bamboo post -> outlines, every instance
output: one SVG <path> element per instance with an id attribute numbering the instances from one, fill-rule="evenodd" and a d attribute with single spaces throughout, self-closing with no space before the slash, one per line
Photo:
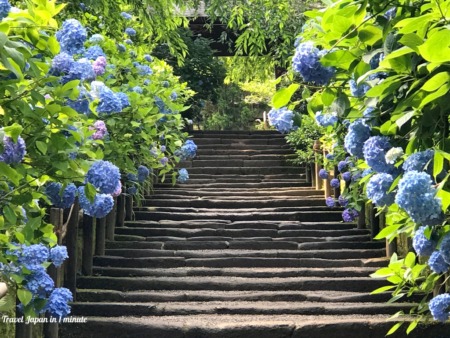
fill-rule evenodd
<path id="1" fill-rule="evenodd" d="M 106 239 L 112 241 L 114 240 L 114 236 L 116 223 L 117 215 L 117 197 L 114 197 L 114 205 L 112 210 L 106 217 Z"/>
<path id="2" fill-rule="evenodd" d="M 57 208 L 50 208 L 50 223 L 54 225 L 58 239 L 58 244 L 61 244 L 62 238 L 63 214 L 63 209 Z M 45 338 L 58 338 L 59 325 L 57 321 L 50 319 L 52 318 L 50 314 L 46 314 L 46 321 L 43 329 Z M 53 264 L 48 267 L 49 276 L 53 279 L 56 289 L 62 285 L 62 280 L 60 272 L 60 268 L 56 268 Z"/>
<path id="3" fill-rule="evenodd" d="M 72 207 L 72 211 L 67 225 L 66 245 L 68 252 L 68 256 L 67 263 L 65 266 L 65 275 L 64 286 L 69 289 L 72 293 L 73 297 L 73 301 L 76 301 L 76 288 L 77 266 L 77 244 L 79 216 L 79 204 L 77 197 Z"/>
<path id="4" fill-rule="evenodd" d="M 117 221 L 116 226 L 121 227 L 125 226 L 124 225 L 125 219 L 125 196 L 126 195 L 122 194 L 118 197 L 117 202 Z"/>
<path id="5" fill-rule="evenodd" d="M 95 255 L 99 255 L 100 256 L 105 254 L 105 248 L 106 228 L 106 218 L 104 217 L 100 219 L 96 219 L 95 243 Z"/>
<path id="6" fill-rule="evenodd" d="M 315 175 L 316 179 L 315 184 L 315 189 L 317 190 L 321 190 L 322 188 L 322 181 L 319 176 L 319 172 L 321 168 L 321 164 L 319 162 L 319 155 L 321 152 L 321 144 L 319 140 L 315 140 L 317 141 L 314 141 L 313 149 L 315 153 Z"/>
<path id="7" fill-rule="evenodd" d="M 82 263 L 82 271 L 83 275 L 92 275 L 93 268 L 94 238 L 94 234 L 95 218 L 85 215 L 83 217 L 83 240 Z"/>

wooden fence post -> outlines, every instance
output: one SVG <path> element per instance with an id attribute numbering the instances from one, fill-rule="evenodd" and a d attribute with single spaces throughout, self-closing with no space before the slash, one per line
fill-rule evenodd
<path id="1" fill-rule="evenodd" d="M 315 185 L 315 189 L 317 190 L 321 190 L 322 188 L 322 181 L 319 176 L 319 172 L 322 166 L 321 165 L 319 162 L 319 155 L 322 151 L 321 148 L 321 144 L 319 140 L 315 140 L 314 143 L 313 148 L 315 156 L 315 175 L 314 175 L 316 178 Z"/>
<path id="2" fill-rule="evenodd" d="M 16 300 L 16 317 L 19 318 L 23 318 L 23 319 L 20 323 L 19 321 L 15 323 L 15 338 L 32 338 L 33 334 L 32 330 L 33 326 L 32 324 L 25 324 L 26 319 L 23 312 L 18 309 L 20 309 L 18 305 L 20 304 L 20 302 L 17 297 Z"/>
<path id="3" fill-rule="evenodd" d="M 126 195 L 122 194 L 118 197 L 117 202 L 117 221 L 116 225 L 119 227 L 123 227 L 124 226 L 125 218 L 125 196 Z"/>
<path id="4" fill-rule="evenodd" d="M 91 217 L 87 215 L 83 215 L 83 238 L 82 261 L 82 271 L 83 275 L 92 275 L 93 267 L 94 240 L 94 236 L 95 218 Z"/>
<path id="5" fill-rule="evenodd" d="M 77 246 L 78 242 L 78 234 L 79 212 L 79 205 L 78 198 L 76 198 L 71 211 L 67 224 L 66 245 L 68 252 L 68 256 L 67 263 L 65 266 L 65 278 L 64 283 L 65 287 L 69 289 L 72 293 L 73 297 L 73 301 L 76 301 L 76 288 L 77 266 L 78 262 L 77 258 L 78 250 Z"/>
<path id="6" fill-rule="evenodd" d="M 358 218 L 357 227 L 359 229 L 365 229 L 366 227 L 366 211 L 365 204 L 363 204 L 360 211 L 358 212 L 359 214 Z"/>
<path id="7" fill-rule="evenodd" d="M 104 255 L 105 253 L 105 248 L 106 228 L 106 218 L 104 217 L 100 219 L 96 219 L 96 223 L 95 240 L 96 244 L 95 245 L 95 255 Z"/>
<path id="8" fill-rule="evenodd" d="M 112 210 L 106 217 L 106 239 L 111 241 L 114 240 L 114 236 L 116 223 L 117 215 L 117 210 L 118 198 L 114 196 L 114 205 Z"/>
<path id="9" fill-rule="evenodd" d="M 125 219 L 126 221 L 130 221 L 133 220 L 133 197 L 132 195 L 128 195 L 127 194 L 125 202 L 126 200 L 125 211 L 126 209 L 125 216 L 126 214 Z"/>

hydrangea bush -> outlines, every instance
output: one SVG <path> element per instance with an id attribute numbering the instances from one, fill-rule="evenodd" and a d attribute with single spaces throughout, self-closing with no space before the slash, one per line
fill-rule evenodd
<path id="1" fill-rule="evenodd" d="M 386 226 L 375 238 L 393 240 L 401 234 L 411 237 L 415 253 L 411 252 L 404 257 L 392 256 L 389 266 L 376 272 L 373 277 L 387 279 L 391 286 L 378 289 L 375 293 L 391 290 L 394 301 L 418 294 L 424 297 L 422 302 L 412 309 L 413 321 L 408 324 L 407 332 L 413 330 L 419 322 L 430 317 L 444 322 L 449 316 L 449 292 L 432 298 L 433 289 L 443 282 L 438 276 L 450 271 L 450 228 L 448 224 L 448 208 L 450 204 L 450 188 L 448 171 L 450 159 L 449 113 L 447 108 L 450 78 L 444 69 L 450 61 L 447 42 L 450 32 L 441 6 L 446 2 L 426 0 L 420 4 L 386 1 L 355 2 L 348 0 L 339 0 L 326 8 L 307 12 L 308 19 L 293 49 L 292 68 L 285 78 L 293 80 L 289 87 L 280 89 L 273 98 L 275 108 L 286 106 L 293 110 L 300 104 L 305 106 L 308 114 L 327 129 L 322 139 L 322 148 L 332 156 L 326 156 L 323 165 L 329 170 L 344 160 L 352 164 L 338 175 L 346 181 L 342 205 L 346 206 L 343 216 L 344 221 L 352 221 L 366 203 L 372 203 L 386 215 Z M 301 98 L 293 93 L 302 88 Z M 391 329 L 390 334 L 400 327 L 401 323 Z M 394 275 L 400 278 L 389 278 Z"/>

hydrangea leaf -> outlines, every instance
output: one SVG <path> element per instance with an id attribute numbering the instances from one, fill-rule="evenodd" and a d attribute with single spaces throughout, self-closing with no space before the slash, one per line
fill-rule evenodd
<path id="1" fill-rule="evenodd" d="M 275 109 L 278 109 L 287 105 L 291 99 L 291 98 L 300 86 L 299 84 L 291 84 L 289 87 L 280 89 L 273 97 L 272 102 L 272 104 Z"/>
<path id="2" fill-rule="evenodd" d="M 27 290 L 23 289 L 18 289 L 17 292 L 17 296 L 21 303 L 25 306 L 32 300 L 33 296 L 31 292 Z"/>

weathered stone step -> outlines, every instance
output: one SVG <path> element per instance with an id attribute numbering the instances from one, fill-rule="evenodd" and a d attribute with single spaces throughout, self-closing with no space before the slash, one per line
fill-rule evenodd
<path id="1" fill-rule="evenodd" d="M 235 160 L 280 160 L 284 161 L 288 159 L 295 159 L 296 155 L 292 153 L 288 154 L 248 154 L 244 153 L 234 154 L 220 154 L 196 155 L 194 160 L 186 160 L 180 162 L 180 166 L 184 166 L 182 164 L 195 162 L 201 160 L 224 160 L 228 159 Z"/>
<path id="2" fill-rule="evenodd" d="M 125 249 L 106 249 L 105 256 L 113 256 L 131 258 L 160 257 L 171 257 L 198 258 L 204 259 L 213 258 L 224 258 L 228 257 L 237 258 L 245 257 L 284 258 L 296 258 L 300 259 L 309 258 L 334 259 L 352 259 L 357 253 L 359 258 L 364 258 L 385 257 L 385 249 L 361 249 L 357 250 L 351 249 L 307 250 L 285 250 L 277 249 L 255 250 L 233 249 L 215 249 L 193 250 L 168 250 L 124 248 Z"/>
<path id="3" fill-rule="evenodd" d="M 180 167 L 192 168 L 197 167 L 257 167 L 264 166 L 271 167 L 282 166 L 286 165 L 285 159 L 271 159 L 273 160 L 261 159 L 252 160 L 248 159 L 238 159 L 224 158 L 226 159 L 210 160 L 206 160 L 196 159 L 193 161 L 184 162 L 180 163 Z"/>
<path id="4" fill-rule="evenodd" d="M 233 139 L 248 138 L 272 138 L 285 139 L 285 135 L 278 133 L 274 131 L 193 131 L 191 133 L 195 139 L 206 138 L 229 138 Z"/>
<path id="5" fill-rule="evenodd" d="M 193 174 L 200 174 L 198 173 L 207 174 L 213 174 L 217 175 L 222 174 L 229 174 L 252 175 L 258 174 L 262 175 L 277 174 L 283 173 L 292 174 L 301 174 L 305 171 L 300 168 L 295 166 L 289 166 L 284 166 L 262 167 L 198 167 L 190 168 L 189 172 Z"/>
<path id="6" fill-rule="evenodd" d="M 287 183 L 291 184 L 291 186 L 305 186 L 303 185 L 298 185 L 298 182 L 305 183 L 301 175 L 295 175 L 299 177 L 292 179 L 279 179 L 265 180 L 243 177 L 239 178 L 227 179 L 221 178 L 221 176 L 212 177 L 208 178 L 197 178 L 193 177 L 189 179 L 188 183 L 179 184 L 179 186 L 185 186 L 186 184 L 192 185 L 190 184 L 209 183 L 267 183 L 271 183 L 275 187 L 279 186 L 276 184 L 281 184 L 283 185 Z"/>
<path id="7" fill-rule="evenodd" d="M 281 315 L 285 314 L 302 315 L 347 315 L 358 314 L 360 315 L 393 314 L 399 311 L 407 312 L 415 304 L 407 303 L 381 304 L 377 303 L 341 303 L 301 302 L 286 302 L 278 301 L 267 302 L 261 301 L 247 302 L 243 301 L 237 302 L 213 301 L 215 302 L 205 302 L 139 303 L 103 302 L 97 302 L 83 303 L 79 302 L 72 304 L 72 309 L 73 315 L 114 317 L 125 316 L 164 316 L 209 314 L 260 315 Z"/>
<path id="8" fill-rule="evenodd" d="M 188 189 L 189 187 L 173 187 L 169 188 L 161 188 L 155 189 L 155 194 L 150 196 L 146 196 L 147 199 L 156 198 L 162 198 L 167 195 L 170 198 L 175 195 L 201 197 L 219 197 L 222 199 L 242 199 L 246 198 L 265 199 L 276 198 L 280 199 L 287 198 L 296 198 L 300 197 L 305 198 L 316 198 L 319 196 L 323 197 L 324 195 L 323 191 L 315 191 L 308 187 L 301 187 L 278 189 L 268 188 L 263 191 L 260 189 L 247 189 L 244 191 L 241 189 L 222 189 L 219 191 L 216 189 Z"/>
<path id="9" fill-rule="evenodd" d="M 271 149 L 266 147 L 258 149 L 242 149 L 220 148 L 222 149 L 205 148 L 203 144 L 202 147 L 197 149 L 197 153 L 199 156 L 214 155 L 231 155 L 229 156 L 238 155 L 291 155 L 295 153 L 292 149 L 284 147 L 282 148 L 277 148 Z"/>
<path id="10" fill-rule="evenodd" d="M 238 221 L 255 220 L 253 219 L 266 220 L 279 220 L 300 221 L 309 222 L 314 221 L 318 222 L 323 221 L 337 221 L 342 220 L 342 213 L 339 211 L 313 211 L 273 212 L 258 212 L 254 213 L 250 212 L 233 213 L 217 212 L 205 213 L 201 214 L 197 213 L 172 212 L 148 211 L 135 211 L 135 216 L 137 220 L 153 220 L 157 221 L 162 220 L 184 220 L 207 219 L 214 219 L 221 218 L 225 220 Z"/>
<path id="11" fill-rule="evenodd" d="M 223 137 L 218 138 L 216 137 L 212 138 L 204 137 L 200 137 L 202 138 L 195 139 L 195 143 L 199 146 L 208 145 L 225 145 L 233 147 L 233 146 L 238 145 L 250 146 L 257 145 L 286 145 L 286 141 L 284 138 L 276 137 L 265 137 L 253 138 L 241 137 L 237 139 L 235 138 L 221 138 Z"/>
<path id="12" fill-rule="evenodd" d="M 253 278 L 221 276 L 175 277 L 115 277 L 92 276 L 88 277 L 80 277 L 77 282 L 79 288 L 121 290 L 119 291 L 140 290 L 220 290 L 224 291 L 245 290 L 275 291 L 286 290 L 318 290 L 370 292 L 379 287 L 387 285 L 385 280 L 376 280 L 369 277 L 349 278 L 290 277 L 282 278 Z"/>
<path id="13" fill-rule="evenodd" d="M 261 198 L 256 200 L 248 199 L 237 200 L 235 199 L 198 199 L 190 198 L 184 199 L 180 198 L 176 199 L 147 199 L 143 201 L 142 200 L 143 206 L 153 206 L 158 207 L 162 206 L 169 207 L 173 206 L 182 207 L 193 207 L 216 208 L 221 208 L 225 209 L 232 208 L 254 208 L 277 207 L 312 206 L 325 206 L 325 201 L 322 195 L 320 198 L 297 199 L 269 199 Z"/>
<path id="14" fill-rule="evenodd" d="M 188 181 L 187 183 L 183 183 L 182 185 L 184 189 L 189 188 L 195 189 L 198 188 L 212 188 L 216 189 L 229 188 L 243 188 L 241 189 L 250 188 L 257 188 L 259 189 L 271 187 L 309 187 L 311 184 L 301 180 L 293 182 L 289 181 L 277 182 L 242 182 L 215 182 L 213 181 L 209 183 L 205 181 Z M 170 187 L 172 183 L 165 183 L 163 184 L 156 184 L 155 187 L 157 189 L 163 187 Z"/>
<path id="15" fill-rule="evenodd" d="M 304 229 L 317 230 L 334 230 L 355 229 L 356 225 L 353 223 L 331 222 L 301 222 L 279 221 L 238 221 L 234 222 L 221 220 L 198 220 L 178 221 L 163 220 L 159 221 L 126 221 L 125 224 L 127 227 L 150 228 L 190 228 L 231 229 L 265 229 L 288 230 L 300 230 Z"/>
<path id="16" fill-rule="evenodd" d="M 312 230 L 308 229 L 296 230 L 257 229 L 252 228 L 232 229 L 211 229 L 206 228 L 201 229 L 197 228 L 192 229 L 188 228 L 162 228 L 120 227 L 116 229 L 116 234 L 135 235 L 146 237 L 168 236 L 181 237 L 203 237 L 207 236 L 212 237 L 223 236 L 227 238 L 240 237 L 257 237 L 280 238 L 315 237 L 328 237 L 335 237 L 357 235 L 366 235 L 369 231 L 362 229 L 342 229 L 330 230 L 325 233 L 321 230 Z"/>
<path id="17" fill-rule="evenodd" d="M 255 150 L 270 149 L 272 154 L 279 154 L 276 152 L 280 149 L 288 149 L 294 152 L 291 147 L 284 142 L 276 140 L 273 141 L 269 140 L 253 140 L 254 143 L 250 143 L 238 142 L 234 141 L 234 142 L 224 144 L 222 143 L 218 143 L 214 142 L 214 143 L 207 142 L 199 144 L 199 148 L 206 149 L 228 149 L 245 150 L 243 151 L 251 150 Z M 267 142 L 272 142 L 270 144 Z"/>
<path id="18" fill-rule="evenodd" d="M 379 260 L 354 258 L 350 259 L 332 259 L 310 258 L 299 259 L 297 258 L 278 258 L 244 257 L 208 258 L 192 258 L 186 259 L 183 257 L 163 257 L 127 258 L 112 256 L 96 256 L 94 259 L 94 265 L 101 266 L 138 268 L 164 268 L 189 267 L 201 267 L 224 268 L 228 267 L 269 268 L 278 267 L 313 268 L 359 267 L 369 266 L 367 267 L 381 266 L 387 262 L 386 259 L 377 259 Z"/>
<path id="19" fill-rule="evenodd" d="M 339 210 L 341 213 L 343 209 L 334 208 L 332 209 L 323 204 L 319 206 L 289 206 L 257 208 L 210 208 L 200 207 L 196 208 L 190 207 L 178 207 L 158 206 L 154 206 L 138 207 L 134 208 L 135 211 L 150 212 L 158 212 L 181 213 L 198 213 L 202 214 L 219 213 L 235 214 L 238 215 L 244 213 L 279 213 L 302 212 L 306 211 L 315 212 L 327 212 Z"/>
<path id="20" fill-rule="evenodd" d="M 197 174 L 190 174 L 190 178 L 195 179 L 231 179 L 229 180 L 236 179 L 252 179 L 256 180 L 265 181 L 289 179 L 299 179 L 304 175 L 302 171 L 301 174 L 283 174 L 263 175 L 259 174 L 242 176 L 242 175 L 231 174 L 227 175 L 223 175 Z"/>
<path id="21" fill-rule="evenodd" d="M 324 195 L 322 191 L 311 193 L 305 191 L 291 192 L 292 195 L 281 195 L 282 191 L 278 194 L 262 195 L 240 194 L 235 192 L 231 194 L 225 192 L 221 195 L 210 192 L 202 193 L 204 192 L 197 192 L 197 194 L 191 194 L 186 190 L 176 190 L 172 189 L 171 191 L 165 194 L 159 189 L 159 193 L 154 195 L 145 197 L 146 200 L 151 200 L 152 198 L 156 200 L 176 199 L 207 200 L 217 199 L 224 200 L 253 200 L 257 201 L 266 200 L 298 200 L 321 199 L 325 204 Z"/>
<path id="22" fill-rule="evenodd" d="M 342 241 L 338 242 L 335 241 L 331 242 L 325 242 L 314 242 L 302 243 L 298 244 L 298 249 L 309 250 L 316 250 L 339 249 L 377 249 L 381 249 L 385 248 L 386 243 L 382 241 L 364 242 L 346 242 Z"/>
<path id="23" fill-rule="evenodd" d="M 139 268 L 117 267 L 110 267 L 94 266 L 94 274 L 97 275 L 119 277 L 140 277 L 144 276 L 165 277 L 204 276 L 221 276 L 257 278 L 311 277 L 366 277 L 375 271 L 375 267 L 339 267 L 331 269 L 315 268 L 246 268 L 220 268 L 190 267 L 168 268 L 164 269 L 158 268 Z"/>
<path id="24" fill-rule="evenodd" d="M 323 316 L 285 315 L 212 315 L 151 317 L 128 317 L 118 318 L 113 321 L 104 317 L 89 317 L 86 323 L 66 323 L 60 326 L 62 337 L 104 338 L 119 337 L 147 337 L 170 338 L 323 338 L 377 338 L 384 337 L 389 329 L 396 323 L 393 319 L 388 321 L 389 316 L 383 315 L 361 315 Z M 426 337 L 441 338 L 447 338 L 450 325 L 433 323 L 426 325 L 421 325 L 408 336 L 402 328 L 389 337 L 396 338 L 422 338 Z"/>
<path id="25" fill-rule="evenodd" d="M 354 303 L 361 302 L 385 302 L 391 298 L 390 293 L 382 293 L 374 295 L 367 293 L 338 291 L 340 292 L 321 290 L 320 292 L 308 291 L 294 291 L 290 290 L 280 291 L 216 291 L 204 290 L 146 291 L 133 291 L 125 292 L 114 290 L 80 289 L 77 295 L 77 300 L 81 302 L 100 302 L 104 301 L 115 302 L 119 301 L 126 302 L 184 302 L 225 301 L 273 301 L 296 302 L 302 301 L 317 302 L 325 302 L 329 303 L 344 302 Z"/>

